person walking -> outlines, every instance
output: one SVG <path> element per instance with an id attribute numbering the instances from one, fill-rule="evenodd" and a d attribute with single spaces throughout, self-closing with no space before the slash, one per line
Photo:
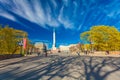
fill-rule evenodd
<path id="1" fill-rule="evenodd" d="M 80 56 L 80 52 L 78 50 L 77 55 Z"/>
<path id="2" fill-rule="evenodd" d="M 109 55 L 109 51 L 107 49 L 106 54 L 107 55 Z"/>
<path id="3" fill-rule="evenodd" d="M 84 51 L 87 56 L 87 49 L 84 50 L 86 51 Z"/>
<path id="4" fill-rule="evenodd" d="M 45 57 L 49 56 L 48 55 L 47 52 L 47 48 L 45 44 L 43 44 L 43 52 L 45 53 Z"/>
<path id="5" fill-rule="evenodd" d="M 40 56 L 40 52 L 37 52 L 37 55 Z"/>

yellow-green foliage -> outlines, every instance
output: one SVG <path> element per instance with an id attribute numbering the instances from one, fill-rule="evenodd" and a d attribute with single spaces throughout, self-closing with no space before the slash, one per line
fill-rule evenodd
<path id="1" fill-rule="evenodd" d="M 1 25 L 0 27 L 0 54 L 13 54 L 17 52 L 18 50 L 19 52 L 20 46 L 19 48 L 18 42 L 22 40 L 23 37 L 27 36 L 27 33 L 23 31 L 14 29 L 9 27 L 10 26 L 5 26 L 3 29 Z"/>
<path id="2" fill-rule="evenodd" d="M 102 25 L 98 26 L 95 26 L 91 27 L 90 31 L 83 32 L 80 36 L 81 40 L 87 41 L 88 42 L 92 42 L 94 47 L 94 49 L 99 50 L 120 50 L 120 33 L 116 28 L 112 26 L 107 26 Z"/>

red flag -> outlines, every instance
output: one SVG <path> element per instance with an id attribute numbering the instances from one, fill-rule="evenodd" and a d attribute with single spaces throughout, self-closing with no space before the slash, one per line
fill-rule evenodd
<path id="1" fill-rule="evenodd" d="M 23 38 L 23 49 L 26 49 L 27 45 L 27 39 L 25 38 Z"/>

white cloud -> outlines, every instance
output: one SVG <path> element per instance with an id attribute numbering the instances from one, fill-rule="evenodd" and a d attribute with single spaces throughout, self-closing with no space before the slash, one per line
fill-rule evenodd
<path id="1" fill-rule="evenodd" d="M 59 16 L 58 17 L 58 21 L 62 24 L 63 24 L 66 29 L 75 29 L 74 23 L 68 19 L 64 17 L 63 11 L 64 9 L 64 4 L 60 10 Z"/>
<path id="2" fill-rule="evenodd" d="M 56 0 L 51 0 L 52 3 L 55 9 L 57 8 L 57 5 Z"/>
<path id="3" fill-rule="evenodd" d="M 48 4 L 44 5 L 46 6 L 46 9 L 44 7 L 44 10 L 41 4 L 43 3 L 41 3 L 36 0 L 32 1 L 32 4 L 34 5 L 30 5 L 28 1 L 29 0 L 13 0 L 12 2 L 5 0 L 4 1 L 0 1 L 4 6 L 11 6 L 8 8 L 6 8 L 10 11 L 23 18 L 28 20 L 41 26 L 45 28 L 46 28 L 46 24 L 52 27 L 59 27 L 62 23 L 66 29 L 70 29 L 74 28 L 74 23 L 72 22 L 68 19 L 64 18 L 63 9 L 64 11 L 64 6 L 67 6 L 69 2 L 68 0 L 63 0 L 64 3 L 62 9 L 61 7 L 59 15 L 57 19 L 55 18 L 54 18 L 53 14 L 54 14 L 51 9 L 50 5 Z M 2 14 L 4 13 L 0 13 L 0 15 L 5 17 L 9 19 L 17 22 L 23 25 L 21 22 L 14 18 L 14 16 L 8 13 Z M 55 0 L 52 0 L 51 2 L 53 5 L 55 10 L 57 8 L 57 4 Z M 78 5 L 75 2 L 73 3 L 76 5 Z M 46 12 L 44 11 L 46 10 Z"/>
<path id="4" fill-rule="evenodd" d="M 31 5 L 26 1 L 28 0 L 24 1 L 26 0 L 19 0 L 21 1 L 16 1 L 15 3 L 17 8 L 13 8 L 16 10 L 12 12 L 14 12 L 20 16 L 26 19 L 31 21 L 32 22 L 36 22 L 33 10 L 32 11 Z"/>
<path id="5" fill-rule="evenodd" d="M 82 27 L 81 23 L 78 28 L 79 31 Z"/>
<path id="6" fill-rule="evenodd" d="M 36 0 L 34 1 L 34 5 L 35 13 L 34 11 L 35 16 L 34 17 L 36 18 L 36 22 L 39 24 L 40 24 L 45 27 L 46 18 L 43 8 L 42 9 L 40 2 L 39 4 Z"/>
<path id="7" fill-rule="evenodd" d="M 91 0 L 89 4 L 87 4 L 86 0 L 82 0 L 82 4 L 78 1 L 73 1 L 73 3 L 69 0 L 61 0 L 61 4 L 59 4 L 56 0 L 52 0 L 48 1 L 46 0 L 45 3 L 42 3 L 42 0 L 31 0 L 29 3 L 29 0 L 0 0 L 0 16 L 2 16 L 9 19 L 13 21 L 15 21 L 21 24 L 26 26 L 27 28 L 27 24 L 24 24 L 18 20 L 17 19 L 15 16 L 7 12 L 8 11 L 12 12 L 21 17 L 29 21 L 37 24 L 44 28 L 48 28 L 49 25 L 51 27 L 58 27 L 62 24 L 64 28 L 68 29 L 72 29 L 73 30 L 77 28 L 78 28 L 78 30 L 82 29 L 85 24 L 88 26 L 89 26 L 89 24 L 93 25 L 91 24 L 93 23 L 86 24 L 87 16 L 88 17 L 93 15 L 94 11 L 95 9 L 96 11 L 94 12 L 99 12 L 97 13 L 99 14 L 96 13 L 94 15 L 92 19 L 90 18 L 92 21 L 94 18 L 94 17 L 98 17 L 97 21 L 101 21 L 101 16 L 104 15 L 110 18 L 118 19 L 120 13 L 119 6 L 120 8 L 120 4 L 115 4 L 119 2 L 118 0 L 113 1 L 109 1 L 111 2 L 107 4 L 106 5 L 98 3 L 100 1 Z M 92 4 L 95 3 L 96 1 L 96 4 L 94 5 Z M 76 26 L 76 25 L 80 25 L 78 26 L 80 27 Z M 99 13 L 100 13 L 102 14 L 100 15 Z M 49 3 L 50 1 L 50 5 Z M 44 4 L 44 8 L 43 6 Z M 72 4 L 72 8 L 71 6 Z M 79 10 L 79 14 L 78 12 Z M 104 18 L 103 20 L 105 20 Z M 48 26 L 46 26 L 47 24 Z M 100 5 L 97 5 L 98 4 Z M 107 20 L 106 21 L 107 23 Z M 78 23 L 79 21 L 79 24 Z"/>
<path id="8" fill-rule="evenodd" d="M 14 18 L 15 17 L 5 12 L 0 12 L 0 16 L 2 16 L 10 20 L 15 21 L 17 20 Z"/>
<path id="9" fill-rule="evenodd" d="M 51 15 L 53 14 L 49 5 L 47 3 L 46 10 L 47 11 L 46 15 L 47 19 L 46 17 L 46 24 L 47 24 L 53 27 L 58 27 L 60 25 L 59 22 Z"/>

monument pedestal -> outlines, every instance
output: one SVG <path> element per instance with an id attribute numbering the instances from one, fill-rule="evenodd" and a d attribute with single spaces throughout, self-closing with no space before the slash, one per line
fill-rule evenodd
<path id="1" fill-rule="evenodd" d="M 56 47 L 52 47 L 52 50 L 56 50 L 57 48 Z"/>
<path id="2" fill-rule="evenodd" d="M 58 53 L 59 50 L 57 49 L 55 50 L 51 50 L 52 53 Z"/>
<path id="3" fill-rule="evenodd" d="M 57 53 L 58 51 L 58 50 L 54 45 L 51 50 L 52 53 Z"/>

